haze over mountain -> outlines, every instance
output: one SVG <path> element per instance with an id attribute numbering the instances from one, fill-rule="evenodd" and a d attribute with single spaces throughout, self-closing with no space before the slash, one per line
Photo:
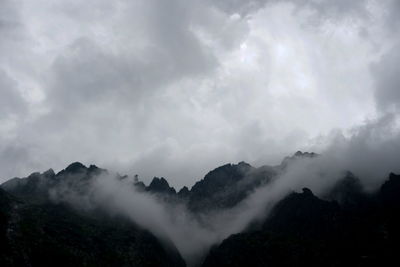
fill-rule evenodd
<path id="1" fill-rule="evenodd" d="M 388 266 L 396 257 L 399 239 L 400 109 L 400 0 L 163 0 L 0 0 L 0 266 L 7 266 L 250 266 Z"/>
<path id="2" fill-rule="evenodd" d="M 169 185 L 167 180 L 155 177 L 147 186 L 135 176 L 114 174 L 93 165 L 87 167 L 77 162 L 72 164 L 57 174 L 51 169 L 43 173 L 34 173 L 25 178 L 12 178 L 1 185 L 1 222 L 2 266 L 51 266 L 55 265 L 102 266 L 258 266 L 319 266 L 324 263 L 330 266 L 364 265 L 373 266 L 387 264 L 396 257 L 396 244 L 400 237 L 396 226 L 400 204 L 399 194 L 400 176 L 393 174 L 380 180 L 371 187 L 368 180 L 360 179 L 349 172 L 324 173 L 314 165 L 323 166 L 323 155 L 298 151 L 293 156 L 285 158 L 280 165 L 255 168 L 244 162 L 223 165 L 213 170 L 189 189 L 185 187 L 178 191 Z M 317 196 L 309 188 L 303 188 L 303 193 L 291 193 L 303 186 L 311 187 Z"/>

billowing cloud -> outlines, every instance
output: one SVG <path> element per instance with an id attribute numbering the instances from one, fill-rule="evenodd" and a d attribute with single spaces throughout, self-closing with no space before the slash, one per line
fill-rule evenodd
<path id="1" fill-rule="evenodd" d="M 364 190 L 368 192 L 376 192 L 388 177 L 390 172 L 400 172 L 399 160 L 400 156 L 400 138 L 399 123 L 395 117 L 388 115 L 353 129 L 354 134 L 348 137 L 338 133 L 332 136 L 329 147 L 325 149 L 323 154 L 312 157 L 304 157 L 298 156 L 289 160 L 284 168 L 276 168 L 278 174 L 272 177 L 270 181 L 258 187 L 234 207 L 201 213 L 194 213 L 186 206 L 187 202 L 171 197 L 152 194 L 147 191 L 137 191 L 133 185 L 133 177 L 117 178 L 115 174 L 103 173 L 88 180 L 76 178 L 70 177 L 51 189 L 50 193 L 54 201 L 65 201 L 80 209 L 103 208 L 112 215 L 125 215 L 139 225 L 149 230 L 162 240 L 175 245 L 189 266 L 197 266 L 212 246 L 218 244 L 230 235 L 241 232 L 252 223 L 265 218 L 269 213 L 276 203 L 293 191 L 299 191 L 304 187 L 308 187 L 317 195 L 322 198 L 328 194 L 336 183 L 345 177 L 349 170 L 359 179 Z M 84 185 L 80 185 L 79 181 L 83 181 Z M 75 185 L 70 181 L 77 181 Z"/>
<path id="2" fill-rule="evenodd" d="M 115 1 L 1 1 L 0 30 L 3 37 L 0 41 L 0 134 L 0 176 L 2 180 L 31 171 L 63 167 L 74 160 L 131 173 L 138 173 L 144 180 L 156 176 L 165 176 L 175 185 L 190 185 L 216 165 L 244 160 L 256 165 L 278 162 L 282 157 L 298 149 L 315 149 L 321 152 L 327 145 L 326 138 L 332 130 L 341 130 L 347 135 L 352 135 L 352 129 L 365 122 L 398 110 L 397 65 L 399 37 L 396 33 L 398 1 L 270 1 L 259 0 L 239 1 L 155 0 Z"/>

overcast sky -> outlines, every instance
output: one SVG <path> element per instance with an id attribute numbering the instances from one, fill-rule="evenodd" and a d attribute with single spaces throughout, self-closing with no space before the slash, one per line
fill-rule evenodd
<path id="1" fill-rule="evenodd" d="M 153 176 L 164 176 L 176 186 L 191 185 L 211 169 L 228 162 L 246 161 L 256 166 L 278 163 L 283 157 L 300 149 L 323 152 L 333 133 L 341 132 L 350 137 L 353 129 L 388 114 L 397 116 L 400 106 L 400 1 L 324 0 L 277 1 L 255 0 L 57 0 L 0 0 L 0 182 L 15 176 L 25 176 L 34 171 L 43 171 L 51 167 L 58 171 L 75 160 L 130 174 L 138 173 L 147 183 Z"/>

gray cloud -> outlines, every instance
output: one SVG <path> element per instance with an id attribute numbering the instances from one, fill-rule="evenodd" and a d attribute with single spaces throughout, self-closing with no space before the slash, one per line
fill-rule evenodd
<path id="1" fill-rule="evenodd" d="M 25 109 L 25 105 L 24 101 L 20 95 L 17 90 L 17 83 L 6 74 L 6 72 L 0 69 L 0 93 L 2 97 L 0 100 L 0 119 L 8 118 L 6 117 L 16 115 L 23 111 Z"/>
<path id="2" fill-rule="evenodd" d="M 297 162 L 268 187 L 260 188 L 238 207 L 222 212 L 210 220 L 211 229 L 205 228 L 187 216 L 184 206 L 166 212 L 165 207 L 152 198 L 132 193 L 125 185 L 105 179 L 95 186 L 99 199 L 115 196 L 108 204 L 160 235 L 172 239 L 185 257 L 190 258 L 231 234 L 240 231 L 251 221 L 266 215 L 269 208 L 289 191 L 308 186 L 317 194 L 322 194 L 349 169 L 360 177 L 367 190 L 375 190 L 390 171 L 400 172 L 399 165 L 399 68 L 398 1 L 267 1 L 263 0 L 231 1 L 138 0 L 134 1 L 0 1 L 0 101 L 0 180 L 50 168 L 61 169 L 71 162 L 78 161 L 132 174 L 137 173 L 147 182 L 152 176 L 165 176 L 174 186 L 191 185 L 209 170 L 224 163 L 244 160 L 256 165 L 277 163 L 285 156 L 299 149 L 320 151 L 322 156 Z M 185 238 L 188 231 L 195 236 L 189 245 Z"/>
<path id="3" fill-rule="evenodd" d="M 398 65 L 400 58 L 400 44 L 396 44 L 396 45 L 383 55 L 379 62 L 372 66 L 372 69 L 375 76 L 376 82 L 376 89 L 375 93 L 377 104 L 380 110 L 385 112 L 400 108 L 400 69 Z"/>
<path id="4" fill-rule="evenodd" d="M 12 1 L 5 0 L 0 3 L 1 10 L 0 13 L 0 30 L 4 33 L 2 34 L 7 33 L 11 34 L 13 30 L 19 26 L 19 22 L 18 21 L 19 17 L 15 7 L 12 2 Z"/>
<path id="5" fill-rule="evenodd" d="M 43 1 L 2 1 L 0 32 L 6 33 L 0 42 L 0 66 L 4 71 L 1 79 L 0 118 L 9 118 L 2 125 L 0 177 L 4 179 L 30 171 L 52 167 L 58 169 L 75 160 L 132 173 L 138 173 L 146 180 L 156 175 L 168 177 L 174 185 L 190 185 L 216 165 L 244 160 L 257 165 L 276 162 L 294 150 L 315 148 L 318 152 L 327 145 L 325 141 L 316 146 L 315 139 L 322 140 L 333 129 L 342 129 L 345 133 L 390 106 L 397 106 L 395 85 L 397 77 L 395 44 L 399 36 L 393 34 L 396 17 L 392 14 L 397 1 L 211 1 L 140 1 L 60 1 L 56 2 Z M 20 150 L 26 151 L 9 166 L 6 149 Z"/>
<path id="6" fill-rule="evenodd" d="M 264 218 L 275 204 L 292 191 L 299 191 L 304 187 L 311 188 L 313 192 L 319 196 L 324 196 L 340 179 L 344 178 L 347 171 L 351 171 L 359 178 L 366 191 L 375 191 L 385 180 L 391 171 L 399 172 L 400 145 L 400 133 L 396 117 L 388 115 L 355 128 L 353 136 L 347 137 L 338 133 L 333 135 L 329 146 L 325 149 L 323 154 L 312 158 L 297 158 L 268 183 L 258 188 L 243 201 L 231 209 L 219 210 L 213 213 L 193 215 L 187 208 L 184 203 L 163 201 L 151 194 L 135 191 L 131 178 L 121 180 L 115 178 L 113 174 L 104 174 L 97 177 L 92 182 L 87 194 L 79 194 L 67 186 L 56 188 L 52 192 L 55 201 L 66 201 L 82 208 L 103 207 L 112 214 L 124 214 L 140 225 L 150 230 L 160 238 L 172 241 L 185 259 L 189 266 L 195 266 L 202 258 L 213 244 L 217 244 L 232 234 L 243 231 L 250 223 Z"/>

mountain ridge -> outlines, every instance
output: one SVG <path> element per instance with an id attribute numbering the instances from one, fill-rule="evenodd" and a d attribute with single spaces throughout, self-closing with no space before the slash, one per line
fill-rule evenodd
<path id="1" fill-rule="evenodd" d="M 65 262 L 65 266 L 108 266 L 185 266 L 184 260 L 172 241 L 167 238 L 162 238 L 123 216 L 111 217 L 100 209 L 76 209 L 62 198 L 81 196 L 89 196 L 94 181 L 103 175 L 109 179 L 113 177 L 141 193 L 150 195 L 169 206 L 184 205 L 200 224 L 207 223 L 207 215 L 234 208 L 259 188 L 275 181 L 291 163 L 299 159 L 313 159 L 319 154 L 298 151 L 292 156 L 285 158 L 280 165 L 255 167 L 243 162 L 222 165 L 210 171 L 190 188 L 185 186 L 178 191 L 163 177 L 155 177 L 147 186 L 135 176 L 113 174 L 94 165 L 86 166 L 78 162 L 72 163 L 58 173 L 51 169 L 41 173 L 35 172 L 24 178 L 13 178 L 0 185 L 0 246 L 1 266 L 50 266 L 61 260 Z M 291 192 L 278 202 L 262 221 L 226 238 L 219 243 L 215 243 L 200 262 L 193 266 L 211 267 L 218 266 L 315 266 L 374 266 L 378 264 L 385 264 L 394 259 L 396 245 L 400 238 L 400 217 L 400 175 L 391 173 L 378 191 L 373 193 L 365 193 L 359 179 L 348 171 L 327 193 L 317 196 L 308 188 L 303 188 L 302 192 Z M 47 259 L 36 256 L 43 251 L 53 256 Z M 106 258 L 92 255 L 105 254 Z M 35 249 L 30 248 L 31 244 L 37 244 Z M 78 205 L 84 207 L 85 202 Z M 371 248 L 366 247 L 372 242 Z"/>

